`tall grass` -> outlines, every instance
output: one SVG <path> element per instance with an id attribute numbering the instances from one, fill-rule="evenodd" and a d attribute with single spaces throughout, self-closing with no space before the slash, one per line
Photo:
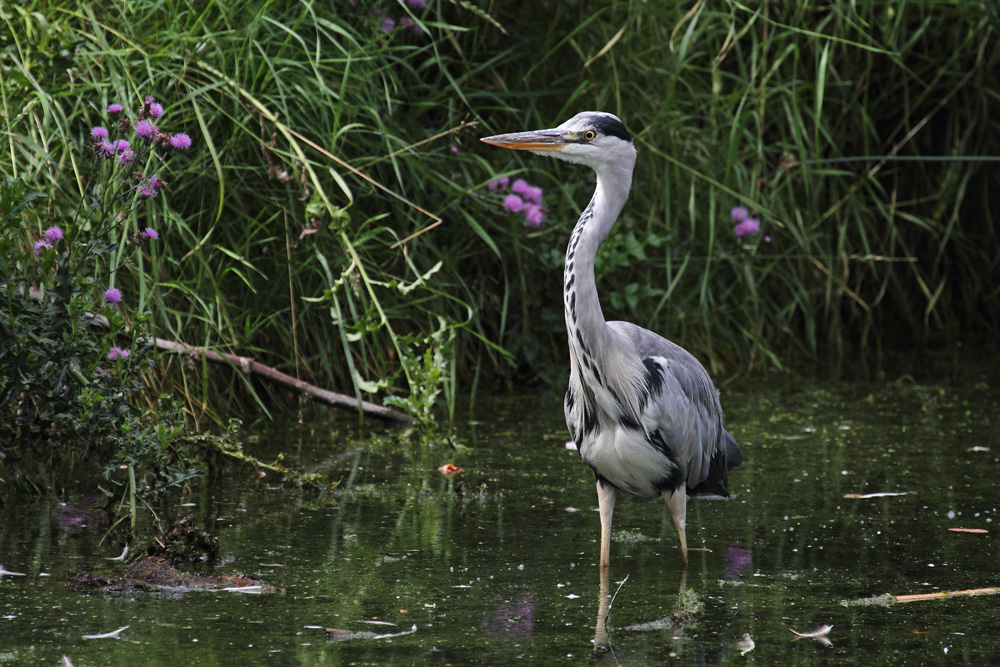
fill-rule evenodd
<path id="1" fill-rule="evenodd" d="M 406 3 L 220 3 L 197 7 L 172 0 L 103 5 L 37 0 L 4 8 L 0 50 L 4 171 L 48 192 L 52 216 L 66 215 L 85 177 L 73 152 L 108 102 L 134 102 L 151 90 L 166 104 L 170 122 L 196 138 L 199 149 L 172 166 L 174 181 L 193 184 L 156 200 L 167 226 L 157 254 L 118 282 L 159 286 L 144 293 L 157 335 L 244 354 L 361 397 L 393 395 L 417 416 L 430 421 L 438 395 L 452 410 L 459 390 L 473 394 L 482 383 L 562 382 L 564 346 L 558 270 L 569 229 L 592 188 L 592 176 L 572 166 L 491 151 L 475 139 L 495 132 L 553 126 L 581 109 L 604 109 L 621 115 L 635 135 L 640 154 L 632 198 L 599 259 L 600 288 L 609 317 L 629 319 L 667 334 L 724 373 L 830 356 L 836 361 L 893 347 L 968 340 L 996 332 L 997 238 L 989 195 L 997 184 L 998 128 L 997 10 L 965 2 L 754 3 L 560 2 L 533 6 L 430 0 L 425 10 Z M 217 418 L 231 400 L 270 410 L 275 403 L 239 373 L 217 371 L 163 358 L 158 386 L 182 389 L 192 419 Z M 485 185 L 500 174 L 524 175 L 546 188 L 547 220 L 537 231 L 506 215 Z M 728 211 L 741 204 L 763 220 L 760 235 L 734 237 Z"/>

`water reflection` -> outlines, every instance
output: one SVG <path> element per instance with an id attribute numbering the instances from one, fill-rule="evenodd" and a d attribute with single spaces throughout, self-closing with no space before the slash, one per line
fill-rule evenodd
<path id="1" fill-rule="evenodd" d="M 747 572 L 753 569 L 753 553 L 750 548 L 737 545 L 730 545 L 727 547 L 726 564 L 724 578 L 728 580 L 734 580 L 739 579 Z"/>
<path id="2" fill-rule="evenodd" d="M 996 585 L 996 561 L 992 541 L 1000 511 L 996 482 L 1000 468 L 1000 400 L 987 389 L 831 386 L 805 391 L 728 392 L 730 421 L 739 425 L 748 460 L 734 480 L 734 501 L 693 503 L 689 540 L 707 551 L 693 551 L 686 574 L 676 561 L 676 536 L 664 504 L 621 498 L 614 512 L 619 533 L 643 537 L 616 543 L 611 573 L 600 573 L 592 474 L 565 450 L 559 401 L 499 399 L 489 406 L 490 421 L 466 426 L 463 448 L 426 448 L 393 433 L 375 438 L 355 432 L 346 435 L 323 421 L 273 428 L 252 445 L 265 461 L 284 453 L 288 464 L 319 471 L 340 484 L 332 493 L 231 483 L 192 485 L 187 496 L 166 497 L 157 514 L 166 524 L 191 512 L 233 558 L 215 571 L 240 570 L 267 580 L 286 594 L 249 599 L 205 593 L 178 600 L 148 594 L 128 601 L 78 595 L 63 584 L 70 572 L 109 565 L 121 546 L 100 542 L 104 530 L 89 498 L 11 499 L 0 507 L 0 564 L 28 576 L 0 580 L 0 615 L 12 664 L 56 664 L 65 652 L 78 664 L 411 664 L 415 663 L 508 664 L 516 660 L 539 664 L 720 664 L 803 665 L 826 664 L 995 664 L 1000 647 L 993 620 L 1000 615 L 1000 594 L 882 606 L 840 604 L 888 593 L 923 594 Z M 127 625 L 134 641 L 94 646 L 80 640 L 81 629 L 108 630 Z M 832 646 L 793 638 L 832 624 Z M 344 629 L 350 639 L 326 643 L 323 628 Z M 464 470 L 447 479 L 437 469 L 449 461 Z M 406 631 L 416 625 L 417 632 L 387 639 L 374 637 Z"/>
<path id="3" fill-rule="evenodd" d="M 488 634 L 509 644 L 516 644 L 521 643 L 529 639 L 534 628 L 535 599 L 532 593 L 526 591 L 518 594 L 511 600 L 506 600 L 495 607 L 492 614 L 482 619 L 481 626 Z"/>
<path id="4" fill-rule="evenodd" d="M 71 496 L 65 501 L 58 503 L 58 524 L 61 531 L 68 535 L 78 534 L 83 532 L 100 533 L 107 529 L 108 523 L 107 513 L 95 507 L 105 500 L 98 493 L 89 493 Z"/>

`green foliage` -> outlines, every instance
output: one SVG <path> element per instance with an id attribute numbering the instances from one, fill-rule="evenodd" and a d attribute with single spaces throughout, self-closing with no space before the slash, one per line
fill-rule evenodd
<path id="1" fill-rule="evenodd" d="M 85 120 L 111 101 L 137 100 L 142 90 L 168 96 L 170 125 L 200 137 L 187 159 L 165 165 L 167 188 L 149 207 L 162 220 L 163 244 L 119 277 L 122 286 L 136 289 L 154 335 L 255 356 L 327 388 L 350 388 L 358 398 L 387 397 L 427 423 L 443 401 L 451 416 L 460 385 L 471 396 L 486 378 L 510 385 L 537 377 L 555 386 L 563 381 L 565 346 L 559 283 L 568 230 L 591 192 L 592 176 L 578 167 L 482 147 L 475 139 L 486 134 L 552 126 L 582 109 L 603 109 L 622 115 L 641 149 L 632 198 L 599 258 L 598 277 L 608 317 L 629 319 L 666 334 L 723 372 L 902 346 L 959 341 L 996 331 L 997 238 L 990 198 L 999 174 L 983 161 L 997 159 L 998 16 L 976 2 L 762 3 L 557 2 L 527 6 L 430 0 L 424 10 L 407 3 L 216 3 L 202 9 L 172 1 L 110 6 L 36 0 L 0 9 L 8 33 L 0 35 L 3 114 L 8 124 L 2 168 L 46 193 L 52 215 L 68 215 L 79 186 L 67 187 L 61 176 L 83 171 L 70 147 L 89 130 Z M 238 374 L 170 362 L 161 387 L 182 390 L 192 416 L 218 420 L 249 396 L 263 410 L 273 403 Z M 503 211 L 501 196 L 484 186 L 501 175 L 522 175 L 546 190 L 546 221 L 537 229 Z M 736 237 L 728 212 L 740 204 L 763 222 L 760 234 Z"/>
<path id="2" fill-rule="evenodd" d="M 147 387 L 154 343 L 148 325 L 150 314 L 141 304 L 142 291 L 113 287 L 138 266 L 130 282 L 145 286 L 142 268 L 159 234 L 150 226 L 155 218 L 143 214 L 143 204 L 157 195 L 162 185 L 154 175 L 170 135 L 152 134 L 146 142 L 134 136 L 130 146 L 119 141 L 132 124 L 124 118 L 113 118 L 116 128 L 109 134 L 103 126 L 91 145 L 73 142 L 80 153 L 93 155 L 76 208 L 61 213 L 40 213 L 30 205 L 44 194 L 30 190 L 24 180 L 7 178 L 0 182 L 0 294 L 0 450 L 5 475 L 19 487 L 58 487 L 64 482 L 57 476 L 68 470 L 53 464 L 96 458 L 104 464 L 104 476 L 118 487 L 120 499 L 128 496 L 128 513 L 135 525 L 136 503 L 145 493 L 189 480 L 195 473 L 184 468 L 174 444 L 181 428 L 154 423 L 149 406 L 141 407 L 139 393 Z M 140 489 L 136 482 L 136 470 L 153 473 Z M 141 114 L 156 113 L 147 102 Z"/>

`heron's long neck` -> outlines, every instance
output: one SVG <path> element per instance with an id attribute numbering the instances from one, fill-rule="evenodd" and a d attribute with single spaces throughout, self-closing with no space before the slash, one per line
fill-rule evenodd
<path id="1" fill-rule="evenodd" d="M 567 249 L 564 272 L 564 296 L 565 316 L 570 347 L 577 352 L 577 357 L 599 354 L 607 334 L 603 313 L 600 305 L 595 282 L 594 267 L 597 250 L 614 224 L 627 199 L 632 173 L 632 164 L 626 167 L 598 173 L 595 193 L 575 226 Z"/>

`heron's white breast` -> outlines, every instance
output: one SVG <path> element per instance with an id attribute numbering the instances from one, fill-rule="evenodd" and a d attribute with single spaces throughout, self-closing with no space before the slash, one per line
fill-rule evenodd
<path id="1" fill-rule="evenodd" d="M 670 476 L 676 466 L 672 461 L 654 448 L 646 438 L 643 432 L 620 426 L 603 427 L 584 437 L 580 449 L 581 457 L 603 477 L 619 488 L 641 496 L 655 496 L 660 494 L 655 486 Z"/>

